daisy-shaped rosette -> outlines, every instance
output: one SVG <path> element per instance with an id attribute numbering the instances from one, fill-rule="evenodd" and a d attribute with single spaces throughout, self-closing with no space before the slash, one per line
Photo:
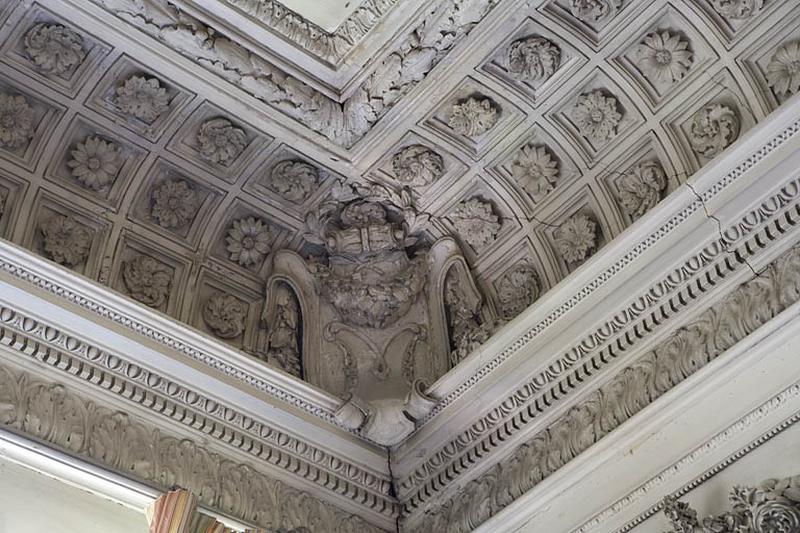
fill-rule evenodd
<path id="1" fill-rule="evenodd" d="M 512 172 L 515 178 L 520 184 L 531 196 L 537 202 L 541 201 L 553 188 L 559 173 L 559 166 L 557 161 L 553 159 L 547 149 L 543 146 L 526 145 L 519 152 L 512 165 Z"/>
<path id="2" fill-rule="evenodd" d="M 132 76 L 126 80 L 121 87 L 117 87 L 115 103 L 121 112 L 139 119 L 147 123 L 151 123 L 168 110 L 169 98 L 166 89 L 162 87 L 158 79 L 154 78 L 146 78 L 142 76 Z"/>
<path id="3" fill-rule="evenodd" d="M 73 176 L 86 187 L 95 191 L 100 191 L 112 184 L 118 175 L 121 165 L 121 156 L 116 145 L 95 136 L 89 136 L 83 142 L 79 142 L 71 153 L 72 158 L 68 163 Z"/>
<path id="4" fill-rule="evenodd" d="M 767 67 L 767 71 L 766 75 L 769 86 L 779 95 L 789 95 L 797 93 L 800 89 L 800 41 L 794 41 L 783 45 L 778 48 Z"/>
<path id="5" fill-rule="evenodd" d="M 245 149 L 247 142 L 246 133 L 240 128 L 236 127 L 228 120 L 224 118 L 216 118 L 204 122 L 197 131 L 197 138 L 201 158 L 212 163 L 227 165 L 233 162 Z"/>
<path id="6" fill-rule="evenodd" d="M 226 241 L 230 260 L 235 262 L 242 266 L 246 267 L 259 264 L 270 251 L 270 245 L 273 235 L 272 228 L 259 219 L 252 217 L 249 217 L 234 221 L 227 234 Z"/>
<path id="7" fill-rule="evenodd" d="M 689 48 L 689 43 L 681 39 L 680 35 L 671 33 L 667 31 L 649 33 L 636 48 L 637 65 L 648 80 L 655 84 L 671 84 L 681 80 L 687 73 L 691 67 L 693 60 L 693 55 Z"/>
<path id="8" fill-rule="evenodd" d="M 602 91 L 596 90 L 589 93 L 580 95 L 573 111 L 573 118 L 578 129 L 583 136 L 595 143 L 601 144 L 610 141 L 616 134 L 618 126 L 623 116 L 618 109 L 617 99 L 611 96 L 605 96 Z"/>
<path id="9" fill-rule="evenodd" d="M 554 235 L 556 244 L 564 260 L 569 264 L 574 264 L 584 260 L 595 250 L 597 243 L 597 224 L 587 216 L 582 214 L 578 214 L 569 218 L 555 231 Z"/>
<path id="10" fill-rule="evenodd" d="M 25 51 L 39 70 L 43 72 L 58 74 L 63 74 L 83 62 L 86 55 L 83 45 L 83 38 L 75 32 L 59 24 L 39 23 L 32 27 L 26 34 L 24 41 Z"/>
<path id="11" fill-rule="evenodd" d="M 26 98 L 21 95 L 12 95 L 4 92 L 0 92 L 0 148 L 15 149 L 19 148 L 25 145 L 32 139 L 34 134 L 33 117 L 33 112 Z"/>

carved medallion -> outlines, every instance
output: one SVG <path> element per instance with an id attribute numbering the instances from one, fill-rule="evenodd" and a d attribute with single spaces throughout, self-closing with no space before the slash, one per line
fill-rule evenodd
<path id="1" fill-rule="evenodd" d="M 776 51 L 767 67 L 767 78 L 769 86 L 779 95 L 791 95 L 797 93 L 800 89 L 800 41 L 794 41 L 782 45 Z"/>
<path id="2" fill-rule="evenodd" d="M 619 183 L 620 200 L 625 212 L 635 220 L 643 215 L 660 201 L 667 184 L 666 175 L 659 161 L 647 161 L 639 164 L 630 172 L 624 175 Z"/>
<path id="3" fill-rule="evenodd" d="M 43 248 L 46 255 L 52 260 L 60 264 L 70 267 L 78 265 L 88 257 L 92 242 L 92 231 L 71 217 L 62 215 L 55 215 L 44 222 L 40 227 L 43 237 Z"/>
<path id="4" fill-rule="evenodd" d="M 693 150 L 698 154 L 707 158 L 712 158 L 718 155 L 738 138 L 740 129 L 740 121 L 735 111 L 726 105 L 720 104 L 713 104 L 707 106 L 693 116 L 689 138 Z"/>
<path id="5" fill-rule="evenodd" d="M 649 33 L 635 49 L 636 64 L 647 79 L 654 84 L 671 84 L 679 81 L 686 75 L 692 64 L 693 55 L 689 48 L 689 43 L 681 38 L 677 33 L 666 31 Z"/>
<path id="6" fill-rule="evenodd" d="M 719 14 L 728 19 L 747 19 L 758 13 L 762 9 L 764 4 L 764 0 L 708 0 Z"/>
<path id="7" fill-rule="evenodd" d="M 214 118 L 204 122 L 197 131 L 197 139 L 200 155 L 204 160 L 218 164 L 227 165 L 233 162 L 244 150 L 247 144 L 247 137 L 245 131 L 235 126 L 228 120 L 224 118 Z"/>
<path id="8" fill-rule="evenodd" d="M 478 251 L 495 241 L 501 228 L 500 218 L 495 214 L 492 204 L 477 197 L 475 197 L 461 202 L 449 216 L 457 232 L 472 248 Z"/>
<path id="9" fill-rule="evenodd" d="M 503 317 L 507 319 L 513 319 L 537 300 L 541 293 L 541 285 L 538 274 L 533 266 L 528 264 L 520 264 L 503 274 L 497 285 L 497 293 L 501 308 Z"/>
<path id="10" fill-rule="evenodd" d="M 541 201 L 553 188 L 559 176 L 559 164 L 557 160 L 553 159 L 546 147 L 529 144 L 520 149 L 512 166 L 513 175 L 517 181 L 531 196 L 537 202 Z"/>
<path id="11" fill-rule="evenodd" d="M 193 187 L 186 180 L 167 180 L 156 187 L 151 194 L 151 214 L 158 222 L 161 227 L 172 229 L 184 227 L 192 222 L 199 208 L 200 199 Z"/>
<path id="12" fill-rule="evenodd" d="M 479 136 L 491 130 L 496 124 L 498 120 L 498 110 L 491 100 L 487 98 L 482 98 L 470 97 L 463 102 L 453 105 L 449 119 L 449 125 L 456 133 L 470 138 Z"/>
<path id="13" fill-rule="evenodd" d="M 82 63 L 86 56 L 83 46 L 83 38 L 77 33 L 60 24 L 40 23 L 30 28 L 24 37 L 24 47 L 26 52 L 38 69 L 46 73 L 63 74 Z"/>
<path id="14" fill-rule="evenodd" d="M 591 24 L 595 24 L 603 22 L 613 17 L 619 10 L 622 6 L 622 0 L 570 0 L 570 8 L 572 15 L 584 22 Z"/>
<path id="15" fill-rule="evenodd" d="M 261 220 L 252 217 L 248 217 L 234 221 L 227 234 L 226 241 L 230 260 L 246 267 L 259 264 L 270 250 L 270 244 L 273 238 L 273 229 Z"/>
<path id="16" fill-rule="evenodd" d="M 34 136 L 33 112 L 26 98 L 21 95 L 12 95 L 5 92 L 0 92 L 0 148 L 15 149 L 25 146 Z"/>
<path id="17" fill-rule="evenodd" d="M 582 214 L 577 214 L 564 221 L 558 229 L 554 232 L 555 241 L 563 259 L 569 264 L 579 263 L 589 257 L 595 250 L 597 246 L 597 224 L 587 216 Z"/>
<path id="18" fill-rule="evenodd" d="M 215 335 L 223 339 L 233 339 L 241 336 L 245 328 L 245 321 L 247 313 L 247 306 L 238 299 L 231 295 L 220 293 L 208 299 L 203 307 L 202 312 L 203 319 L 207 326 L 213 331 Z"/>
<path id="19" fill-rule="evenodd" d="M 618 126 L 622 118 L 616 97 L 610 96 L 605 96 L 602 91 L 596 90 L 589 93 L 580 95 L 572 113 L 576 125 L 582 135 L 594 143 L 603 144 L 609 141 L 616 135 Z"/>
<path id="20" fill-rule="evenodd" d="M 285 160 L 276 164 L 272 170 L 267 186 L 283 198 L 294 203 L 302 203 L 314 192 L 320 181 L 319 171 L 313 165 L 301 160 Z"/>
<path id="21" fill-rule="evenodd" d="M 141 76 L 132 76 L 116 89 L 115 103 L 121 112 L 141 120 L 147 123 L 151 123 L 168 110 L 169 98 L 166 89 L 162 87 L 160 81 L 155 78 L 148 78 Z"/>
<path id="22" fill-rule="evenodd" d="M 508 51 L 508 69 L 517 79 L 536 84 L 540 84 L 552 76 L 560 66 L 561 56 L 561 50 L 551 41 L 541 36 L 530 36 L 513 42 Z"/>
<path id="23" fill-rule="evenodd" d="M 131 260 L 123 262 L 123 280 L 128 290 L 129 295 L 134 299 L 152 308 L 160 309 L 168 302 L 173 276 L 173 270 L 150 256 L 138 255 Z"/>
<path id="24" fill-rule="evenodd" d="M 392 167 L 397 180 L 413 187 L 425 187 L 437 181 L 445 173 L 445 165 L 442 156 L 425 146 L 416 144 L 407 147 L 395 154 L 392 160 Z"/>
<path id="25" fill-rule="evenodd" d="M 116 178 L 122 164 L 121 156 L 116 145 L 95 136 L 89 136 L 83 142 L 79 142 L 71 153 L 72 158 L 68 162 L 72 175 L 84 186 L 95 191 L 99 191 L 111 185 Z"/>

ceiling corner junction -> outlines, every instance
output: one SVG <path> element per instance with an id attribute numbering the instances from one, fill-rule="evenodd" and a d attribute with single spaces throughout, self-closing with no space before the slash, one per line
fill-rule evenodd
<path id="1" fill-rule="evenodd" d="M 193 492 L 203 504 L 255 525 L 341 532 L 391 530 L 399 520 L 408 531 L 470 531 L 493 518 L 539 483 L 796 301 L 800 279 L 797 225 L 800 214 L 798 115 L 800 7 L 774 1 L 441 0 L 404 13 L 395 0 L 367 0 L 335 32 L 326 32 L 272 0 L 226 0 L 220 4 L 183 0 L 0 1 L 0 237 L 0 420 L 4 426 L 165 490 L 177 484 Z M 312 79 L 307 59 L 281 47 L 289 43 L 346 76 Z M 278 35 L 285 44 L 259 48 L 250 30 Z"/>

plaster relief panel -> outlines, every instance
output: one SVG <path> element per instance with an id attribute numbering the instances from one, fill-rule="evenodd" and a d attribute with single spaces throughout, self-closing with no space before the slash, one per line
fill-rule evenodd
<path id="1" fill-rule="evenodd" d="M 104 247 L 110 231 L 109 225 L 96 214 L 77 209 L 72 202 L 63 198 L 59 198 L 47 193 L 39 193 L 26 225 L 25 246 L 51 261 L 91 278 L 95 277 L 99 271 Z"/>
<path id="2" fill-rule="evenodd" d="M 393 146 L 373 167 L 367 174 L 381 183 L 397 188 L 408 188 L 418 200 L 420 207 L 425 207 L 437 198 L 446 193 L 451 186 L 467 171 L 468 167 L 450 151 L 413 132 L 408 132 L 399 144 Z"/>
<path id="3" fill-rule="evenodd" d="M 622 227 L 628 226 L 643 216 L 680 185 L 687 176 L 684 172 L 677 172 L 673 167 L 654 132 L 649 132 L 643 139 L 623 155 L 609 164 L 605 170 L 601 171 L 599 178 L 606 193 L 612 197 L 617 209 L 607 210 L 609 218 L 616 217 Z"/>
<path id="4" fill-rule="evenodd" d="M 180 316 L 184 303 L 191 296 L 184 293 L 190 266 L 187 261 L 170 251 L 163 249 L 152 241 L 147 242 L 127 230 L 121 234 L 117 247 L 110 283 L 115 290 L 150 308 L 177 318 Z"/>
<path id="5" fill-rule="evenodd" d="M 597 49 L 616 34 L 635 14 L 634 10 L 641 10 L 645 4 L 631 0 L 553 0 L 540 9 L 549 17 L 557 21 L 560 25 L 569 29 L 591 47 Z"/>
<path id="6" fill-rule="evenodd" d="M 482 157 L 496 142 L 511 131 L 525 116 L 509 102 L 494 94 L 473 79 L 468 78 L 438 106 L 435 111 L 424 123 L 425 127 L 435 132 L 468 154 L 475 159 Z"/>
<path id="7" fill-rule="evenodd" d="M 684 86 L 699 76 L 718 60 L 718 56 L 700 31 L 682 14 L 671 5 L 667 5 L 654 16 L 645 28 L 623 46 L 621 51 L 612 59 L 612 64 L 625 74 L 653 108 L 661 107 L 667 100 Z"/>
<path id="8" fill-rule="evenodd" d="M 480 69 L 515 90 L 531 105 L 538 107 L 544 99 L 555 91 L 588 60 L 564 37 L 531 19 L 527 19 L 502 45 L 497 48 Z"/>
<path id="9" fill-rule="evenodd" d="M 72 191 L 104 205 L 109 205 L 117 210 L 125 192 L 147 156 L 147 152 L 135 144 L 103 127 L 93 123 L 84 117 L 76 115 L 55 152 L 62 155 L 54 157 L 46 173 L 47 179 L 52 179 L 66 186 Z"/>
<path id="10" fill-rule="evenodd" d="M 741 61 L 743 69 L 749 76 L 753 85 L 757 87 L 757 92 L 765 110 L 772 111 L 800 91 L 800 26 L 797 21 L 797 16 L 785 18 L 784 24 L 773 32 L 764 36 L 749 47 Z M 794 12 L 800 15 L 800 5 Z"/>
<path id="11" fill-rule="evenodd" d="M 11 239 L 14 231 L 18 223 L 22 217 L 20 212 L 21 208 L 21 203 L 28 188 L 28 184 L 19 178 L 0 172 L 0 238 Z"/>
<path id="12" fill-rule="evenodd" d="M 206 170 L 218 178 L 230 183 L 236 182 L 258 155 L 272 140 L 245 123 L 233 117 L 228 116 L 224 111 L 205 101 L 175 134 L 168 145 L 168 149 Z"/>
<path id="13" fill-rule="evenodd" d="M 486 286 L 492 293 L 497 315 L 501 320 L 506 321 L 512 320 L 540 298 L 551 286 L 545 265 L 542 261 L 536 248 L 526 236 L 513 246 L 492 265 L 483 272 L 482 276 L 491 281 Z"/>
<path id="14" fill-rule="evenodd" d="M 221 219 L 214 224 L 218 227 L 215 238 L 210 244 L 209 253 L 225 268 L 243 272 L 252 276 L 258 276 L 265 264 L 265 260 L 275 251 L 286 245 L 287 231 L 282 224 L 265 216 L 265 213 L 250 205 L 238 201 L 226 209 Z"/>
<path id="15" fill-rule="evenodd" d="M 151 70 L 123 55 L 100 81 L 87 102 L 87 106 L 106 117 L 122 125 L 152 142 L 156 142 L 164 133 L 172 118 L 180 112 L 193 95 L 164 76 Z"/>
<path id="16" fill-rule="evenodd" d="M 28 90 L 24 90 L 15 83 L 11 83 L 0 77 L 0 157 L 32 172 L 40 162 L 44 147 L 53 129 L 63 115 L 63 108 L 50 103 Z"/>
<path id="17" fill-rule="evenodd" d="M 198 279 L 193 297 L 193 307 L 190 322 L 201 331 L 205 331 L 210 335 L 248 353 L 259 353 L 263 358 L 265 350 L 260 324 L 263 301 L 263 295 L 254 287 L 247 287 L 235 282 L 234 278 L 203 268 Z"/>
<path id="18" fill-rule="evenodd" d="M 490 167 L 489 172 L 496 175 L 509 184 L 517 203 L 524 207 L 527 216 L 534 216 L 543 203 L 547 202 L 556 190 L 569 185 L 581 177 L 581 172 L 565 148 L 548 133 L 546 128 L 535 126 L 522 144 L 514 144 L 498 158 L 496 166 Z"/>
<path id="19" fill-rule="evenodd" d="M 550 113 L 548 118 L 557 124 L 581 152 L 583 156 L 590 165 L 610 149 L 617 146 L 644 121 L 640 112 L 622 90 L 602 72 L 598 71 L 592 77 L 577 93 L 565 98 L 561 107 Z"/>
<path id="20" fill-rule="evenodd" d="M 298 224 L 302 223 L 304 211 L 311 205 L 319 201 L 320 197 L 341 177 L 287 145 L 281 145 L 263 162 L 259 164 L 255 171 L 248 179 L 244 187 L 249 192 L 295 218 Z"/>
<path id="21" fill-rule="evenodd" d="M 15 30 L 9 34 L 0 51 L 6 62 L 47 86 L 68 96 L 73 99 L 110 51 L 110 47 L 98 39 L 48 11 L 37 3 L 31 8 L 26 10 L 20 9 L 10 23 L 15 25 Z"/>
<path id="22" fill-rule="evenodd" d="M 709 20 L 713 29 L 729 49 L 734 43 L 741 39 L 749 32 L 753 30 L 768 13 L 779 7 L 783 2 L 779 0 L 691 0 Z"/>
<path id="23" fill-rule="evenodd" d="M 148 171 L 147 176 L 140 184 L 134 205 L 129 213 L 129 217 L 164 235 L 171 237 L 191 246 L 196 246 L 198 239 L 203 228 L 208 223 L 208 219 L 220 200 L 221 192 L 197 179 L 188 176 L 181 170 L 164 160 L 158 159 Z"/>
<path id="24" fill-rule="evenodd" d="M 755 124 L 755 118 L 746 103 L 736 82 L 726 69 L 696 92 L 694 98 L 685 102 L 667 121 L 668 130 L 676 139 L 676 144 L 682 148 L 686 168 L 695 171 L 702 167 L 739 139 L 740 135 Z"/>

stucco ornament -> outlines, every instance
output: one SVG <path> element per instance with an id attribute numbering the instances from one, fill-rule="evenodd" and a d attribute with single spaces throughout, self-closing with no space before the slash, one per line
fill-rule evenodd
<path id="1" fill-rule="evenodd" d="M 8 198 L 9 194 L 8 190 L 4 189 L 0 189 L 0 218 L 4 214 L 6 209 L 6 205 Z"/>
<path id="2" fill-rule="evenodd" d="M 597 244 L 597 224 L 587 216 L 583 214 L 577 214 L 564 221 L 560 227 L 554 232 L 555 242 L 564 260 L 569 264 L 573 264 L 581 262 L 591 255 L 595 251 Z"/>
<path id="3" fill-rule="evenodd" d="M 118 148 L 114 143 L 108 142 L 96 136 L 89 136 L 83 142 L 79 142 L 71 153 L 72 158 L 68 162 L 72 175 L 84 186 L 95 191 L 99 191 L 112 184 L 116 178 L 122 164 L 122 160 Z"/>
<path id="4" fill-rule="evenodd" d="M 529 144 L 520 149 L 512 165 L 512 172 L 515 178 L 520 184 L 531 196 L 537 202 L 541 201 L 553 188 L 559 176 L 559 164 L 557 160 L 553 159 L 546 147 Z"/>
<path id="5" fill-rule="evenodd" d="M 537 300 L 541 293 L 541 284 L 538 274 L 533 266 L 529 264 L 521 264 L 514 267 L 503 275 L 500 279 L 497 286 L 497 293 L 504 319 L 513 319 Z"/>
<path id="6" fill-rule="evenodd" d="M 247 144 L 247 137 L 245 131 L 233 125 L 227 118 L 215 118 L 206 121 L 199 127 L 197 134 L 200 156 L 207 161 L 218 164 L 227 165 L 233 162 L 244 150 Z"/>
<path id="7" fill-rule="evenodd" d="M 570 9 L 573 15 L 580 20 L 592 24 L 605 21 L 616 15 L 622 5 L 622 0 L 570 0 Z"/>
<path id="8" fill-rule="evenodd" d="M 19 148 L 27 144 L 34 135 L 33 112 L 26 98 L 21 95 L 12 95 L 4 92 L 0 92 L 0 147 L 4 148 L 13 149 Z"/>
<path id="9" fill-rule="evenodd" d="M 800 529 L 800 475 L 782 479 L 772 479 L 764 482 L 759 488 L 739 486 L 733 488 L 728 496 L 733 510 L 717 516 L 711 516 L 699 521 L 698 513 L 687 504 L 672 497 L 665 498 L 662 504 L 664 513 L 676 533 L 797 533 Z"/>
<path id="10" fill-rule="evenodd" d="M 78 265 L 88 257 L 92 241 L 92 234 L 90 230 L 69 216 L 55 215 L 44 222 L 40 227 L 43 237 L 43 248 L 46 255 L 52 260 L 60 264 L 70 267 Z"/>
<path id="11" fill-rule="evenodd" d="M 764 0 L 709 0 L 716 11 L 724 17 L 731 19 L 747 19 L 758 13 L 762 9 L 764 4 Z"/>
<path id="12" fill-rule="evenodd" d="M 145 255 L 138 255 L 131 260 L 123 262 L 123 280 L 132 298 L 146 305 L 156 309 L 161 308 L 168 302 L 173 276 L 172 269 L 153 258 Z"/>
<path id="13" fill-rule="evenodd" d="M 479 250 L 495 241 L 501 228 L 500 218 L 494 213 L 494 208 L 490 202 L 474 197 L 460 203 L 450 215 L 449 217 L 460 236 L 475 250 Z"/>
<path id="14" fill-rule="evenodd" d="M 139 119 L 147 123 L 151 123 L 168 110 L 169 98 L 166 89 L 162 87 L 159 79 L 133 75 L 127 79 L 122 86 L 117 87 L 115 102 L 121 112 Z"/>
<path id="15" fill-rule="evenodd" d="M 470 97 L 464 101 L 453 105 L 449 118 L 449 126 L 458 134 L 468 137 L 477 137 L 491 130 L 496 124 L 498 120 L 498 110 L 489 98 L 482 98 Z"/>
<path id="16" fill-rule="evenodd" d="M 83 46 L 83 38 L 77 33 L 60 24 L 38 23 L 27 32 L 24 39 L 24 49 L 39 70 L 49 73 L 63 74 L 82 63 L 86 56 Z"/>
<path id="17" fill-rule="evenodd" d="M 442 177 L 445 171 L 445 164 L 442 156 L 426 146 L 416 144 L 407 147 L 395 154 L 392 160 L 392 168 L 398 181 L 413 187 L 425 187 L 435 182 Z"/>
<path id="18" fill-rule="evenodd" d="M 621 203 L 625 212 L 635 220 L 643 215 L 660 201 L 667 184 L 667 178 L 662 166 L 658 161 L 646 161 L 638 164 L 631 172 L 624 175 L 619 183 L 619 190 Z"/>
<path id="19" fill-rule="evenodd" d="M 767 78 L 769 85 L 777 94 L 784 95 L 790 95 L 796 93 L 800 90 L 800 41 L 794 41 L 782 45 L 777 50 L 767 67 Z"/>
<path id="20" fill-rule="evenodd" d="M 247 313 L 247 308 L 245 304 L 234 296 L 227 294 L 219 293 L 209 298 L 203 307 L 202 313 L 203 319 L 207 326 L 213 331 L 215 335 L 223 339 L 233 339 L 239 337 L 244 332 L 245 326 L 245 320 Z"/>
<path id="21" fill-rule="evenodd" d="M 689 43 L 682 39 L 680 35 L 666 31 L 649 33 L 635 49 L 636 61 L 637 65 L 647 79 L 654 84 L 671 84 L 681 80 L 687 73 L 691 67 L 693 59 L 693 55 L 689 48 Z"/>
<path id="22" fill-rule="evenodd" d="M 558 46 L 546 38 L 538 36 L 530 36 L 513 42 L 508 51 L 508 68 L 512 75 L 518 79 L 533 83 L 540 83 L 545 81 L 553 75 L 560 66 L 561 52 Z"/>
<path id="23" fill-rule="evenodd" d="M 740 130 L 740 121 L 735 111 L 726 105 L 720 104 L 713 104 L 707 106 L 694 115 L 691 126 L 689 139 L 692 147 L 695 152 L 707 158 L 712 158 L 718 155 L 738 138 Z"/>
<path id="24" fill-rule="evenodd" d="M 273 237 L 273 229 L 261 220 L 254 217 L 248 217 L 234 221 L 226 237 L 227 248 L 230 260 L 236 262 L 242 266 L 250 266 L 259 264 L 270 250 L 270 243 Z"/>
<path id="25" fill-rule="evenodd" d="M 302 203 L 313 193 L 320 181 L 320 175 L 318 169 L 312 165 L 302 160 L 285 160 L 276 164 L 272 170 L 267 186 L 283 198 L 294 203 Z"/>
<path id="26" fill-rule="evenodd" d="M 618 126 L 622 118 L 616 97 L 610 96 L 605 96 L 602 91 L 596 90 L 589 93 L 580 95 L 572 113 L 575 123 L 581 134 L 591 141 L 597 143 L 606 143 L 616 135 Z"/>
<path id="27" fill-rule="evenodd" d="M 155 188 L 151 194 L 152 203 L 151 208 L 151 214 L 158 222 L 161 227 L 168 228 L 180 228 L 192 222 L 199 208 L 200 199 L 193 187 L 186 180 L 167 180 Z"/>

